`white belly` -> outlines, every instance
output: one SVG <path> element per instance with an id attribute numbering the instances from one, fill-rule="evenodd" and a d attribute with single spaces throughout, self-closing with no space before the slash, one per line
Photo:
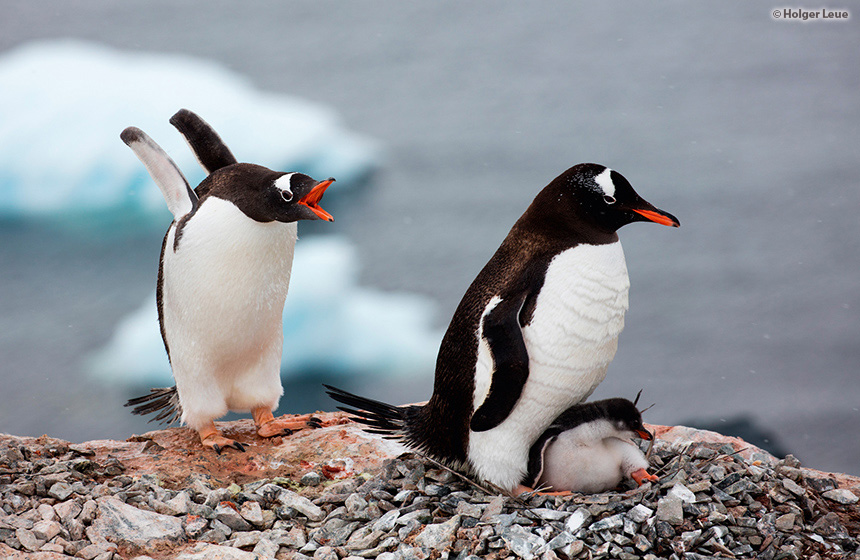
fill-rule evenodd
<path id="1" fill-rule="evenodd" d="M 625 476 L 639 469 L 648 467 L 648 462 L 644 455 L 632 441 L 612 437 L 592 442 L 584 443 L 569 432 L 564 432 L 549 446 L 544 455 L 543 472 L 537 486 L 548 486 L 555 491 L 570 491 L 591 493 L 609 490 L 619 485 Z"/>
<path id="2" fill-rule="evenodd" d="M 603 379 L 617 348 L 617 339 L 624 326 L 624 315 L 628 305 L 629 280 L 621 242 L 604 245 L 579 245 L 555 256 L 548 267 L 544 284 L 538 297 L 531 322 L 522 330 L 529 356 L 529 376 L 521 397 L 507 419 L 491 431 L 469 433 L 469 460 L 480 476 L 504 488 L 514 488 L 524 476 L 530 446 L 558 414 L 589 396 Z M 475 410 L 479 407 L 489 391 L 493 362 L 486 342 L 479 338 L 479 355 L 476 369 Z"/>
<path id="3" fill-rule="evenodd" d="M 211 197 L 205 201 L 183 229 L 177 251 L 173 251 L 175 225 L 168 234 L 163 266 L 163 306 L 165 331 L 185 422 L 192 426 L 223 415 L 229 410 L 246 410 L 262 404 L 275 406 L 282 392 L 279 376 L 282 347 L 282 312 L 288 289 L 297 229 L 295 223 L 256 223 L 227 201 Z"/>

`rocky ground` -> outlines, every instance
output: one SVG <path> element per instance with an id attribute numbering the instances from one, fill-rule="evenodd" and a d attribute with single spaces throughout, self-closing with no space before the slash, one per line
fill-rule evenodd
<path id="1" fill-rule="evenodd" d="M 780 461 L 740 440 L 680 427 L 652 427 L 658 435 L 651 455 L 652 471 L 661 477 L 657 483 L 600 494 L 564 498 L 537 496 L 516 499 L 485 491 L 414 455 L 400 455 L 400 447 L 362 432 L 339 413 L 321 415 L 326 427 L 267 442 L 255 436 L 249 420 L 223 424 L 227 434 L 248 445 L 248 452 L 217 456 L 201 447 L 189 430 L 174 428 L 134 437 L 126 442 L 100 441 L 74 444 L 46 437 L 28 438 L 0 435 L 0 558 L 112 560 L 117 558 L 248 559 L 258 558 L 419 560 L 516 557 L 545 560 L 583 558 L 653 559 L 748 558 L 777 559 L 860 558 L 857 536 L 860 532 L 860 479 L 805 469 L 791 456 Z"/>

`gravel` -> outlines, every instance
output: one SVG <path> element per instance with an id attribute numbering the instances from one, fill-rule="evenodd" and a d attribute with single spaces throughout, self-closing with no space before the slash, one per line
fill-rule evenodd
<path id="1" fill-rule="evenodd" d="M 124 476 L 122 464 L 114 458 L 100 465 L 66 446 L 46 445 L 44 449 L 19 449 L 0 438 L 0 557 L 5 551 L 54 553 L 52 558 L 70 557 L 105 560 L 124 558 L 327 559 L 431 560 L 516 557 L 528 560 L 615 559 L 657 559 L 758 558 L 763 560 L 859 558 L 860 508 L 857 495 L 822 473 L 802 468 L 796 458 L 745 460 L 724 445 L 707 443 L 673 445 L 657 440 L 651 458 L 652 468 L 660 481 L 600 494 L 565 497 L 527 496 L 517 499 L 488 492 L 410 453 L 387 462 L 379 472 L 332 483 L 323 472 L 305 473 L 298 482 L 281 478 L 216 489 L 205 476 L 189 475 L 182 488 L 165 488 L 155 476 Z"/>

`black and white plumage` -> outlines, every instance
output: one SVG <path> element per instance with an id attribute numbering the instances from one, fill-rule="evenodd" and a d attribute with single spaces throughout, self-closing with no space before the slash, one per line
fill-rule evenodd
<path id="1" fill-rule="evenodd" d="M 600 164 L 581 164 L 568 169 L 542 190 L 511 230 L 506 239 L 463 296 L 443 339 L 437 359 L 433 395 L 425 405 L 396 407 L 330 388 L 330 395 L 377 429 L 401 439 L 405 444 L 454 465 L 466 465 L 481 478 L 511 492 L 526 475 L 530 446 L 561 412 L 586 399 L 601 382 L 616 351 L 618 336 L 623 327 L 629 284 L 624 256 L 616 230 L 634 221 L 647 221 L 677 227 L 679 220 L 642 199 L 622 175 Z"/>
<path id="2" fill-rule="evenodd" d="M 647 472 L 649 464 L 644 454 L 632 439 L 637 436 L 650 441 L 653 437 L 642 422 L 641 414 L 634 403 L 622 397 L 574 405 L 558 416 L 533 444 L 529 452 L 528 471 L 521 484 L 528 488 L 548 488 L 556 492 L 581 492 L 588 493 L 601 492 L 617 487 L 625 477 L 635 480 L 639 484 L 657 479 Z"/>
<path id="3" fill-rule="evenodd" d="M 282 393 L 280 370 L 282 346 L 282 315 L 290 277 L 299 219 L 333 219 L 318 203 L 333 179 L 318 182 L 300 173 L 277 172 L 259 165 L 239 163 L 210 125 L 188 110 L 180 110 L 170 121 L 183 134 L 208 175 L 193 191 L 172 159 L 141 130 L 129 126 L 120 136 L 144 164 L 162 192 L 174 218 L 163 240 L 157 286 L 157 303 L 161 333 L 176 382 L 175 388 L 155 389 L 148 395 L 129 401 L 136 414 L 158 413 L 157 420 L 179 419 L 199 432 L 203 443 L 218 451 L 225 446 L 242 447 L 218 434 L 212 421 L 231 411 L 252 411 L 261 435 L 272 435 L 300 426 L 274 421 L 272 415 Z"/>

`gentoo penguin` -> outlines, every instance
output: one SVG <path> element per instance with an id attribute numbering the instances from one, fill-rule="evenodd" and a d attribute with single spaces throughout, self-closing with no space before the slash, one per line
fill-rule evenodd
<path id="1" fill-rule="evenodd" d="M 400 438 L 406 445 L 453 465 L 466 465 L 479 477 L 507 491 L 513 491 L 526 474 L 529 449 L 560 412 L 586 399 L 603 379 L 614 354 L 628 304 L 628 273 L 617 230 L 630 222 L 648 221 L 678 228 L 678 219 L 643 200 L 621 174 L 602 165 L 587 163 L 574 166 L 557 177 L 539 193 L 466 292 L 444 336 L 437 359 L 433 393 L 428 403 L 418 406 L 396 407 L 330 388 L 330 395 L 374 428 Z"/>
<path id="2" fill-rule="evenodd" d="M 659 479 L 647 471 L 649 464 L 644 454 L 631 439 L 637 435 L 646 440 L 652 440 L 653 436 L 643 425 L 641 415 L 634 402 L 621 398 L 613 398 L 604 400 L 578 404 L 569 408 L 556 418 L 531 447 L 529 454 L 528 471 L 518 490 L 523 491 L 548 487 L 556 494 L 575 492 L 592 493 L 605 491 L 617 487 L 625 476 L 631 478 L 640 485 L 646 481 L 655 481 Z"/>
<path id="3" fill-rule="evenodd" d="M 282 313 L 288 289 L 299 220 L 333 219 L 318 203 L 333 179 L 318 182 L 303 174 L 279 172 L 258 165 L 239 163 L 214 130 L 194 113 L 181 109 L 169 121 L 183 134 L 208 175 L 193 191 L 172 159 L 141 130 L 129 126 L 120 137 L 137 155 L 162 191 L 174 218 L 163 240 L 157 286 L 157 303 L 161 333 L 176 383 L 175 388 L 153 389 L 150 394 L 127 402 L 137 414 L 158 413 L 157 420 L 180 420 L 199 433 L 201 443 L 220 453 L 226 446 L 245 451 L 240 443 L 220 435 L 213 421 L 231 411 L 252 412 L 259 436 L 270 437 L 306 427 L 319 427 L 318 421 L 310 416 L 288 419 L 272 417 L 283 391 L 280 380 L 282 345 Z"/>

